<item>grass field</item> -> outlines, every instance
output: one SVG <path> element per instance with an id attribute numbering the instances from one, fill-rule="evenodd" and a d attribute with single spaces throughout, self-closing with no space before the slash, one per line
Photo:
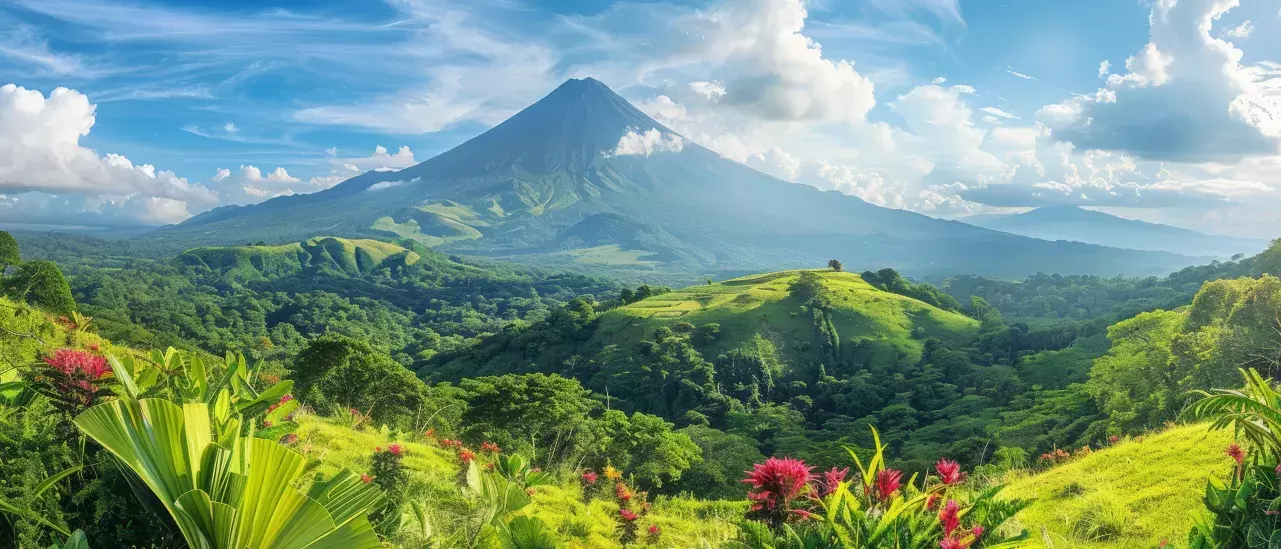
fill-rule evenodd
<path id="1" fill-rule="evenodd" d="M 1013 473 L 1004 494 L 1008 497 L 1035 498 L 1035 503 L 1017 516 L 1017 524 L 1033 532 L 1031 547 L 1050 549 L 1132 549 L 1155 548 L 1163 540 L 1168 540 L 1170 547 L 1181 547 L 1193 523 L 1204 511 L 1202 501 L 1207 477 L 1227 475 L 1232 461 L 1223 453 L 1232 439 L 1230 431 L 1208 431 L 1206 424 L 1194 424 L 1149 434 L 1140 440 L 1124 440 L 1114 447 L 1096 451 L 1087 456 L 1037 474 Z"/>
<path id="2" fill-rule="evenodd" d="M 397 435 L 374 428 L 353 429 L 336 421 L 313 415 L 299 415 L 299 450 L 322 463 L 318 470 L 322 473 L 332 473 L 344 468 L 363 473 L 370 468 L 370 457 L 376 447 L 385 447 L 392 442 L 399 442 L 404 449 L 404 462 L 409 474 L 408 497 L 425 502 L 437 531 L 449 531 L 458 518 L 457 512 L 467 506 L 460 493 L 457 478 L 460 465 L 452 452 L 423 441 L 422 437 Z M 570 549 L 620 549 L 616 533 L 617 506 L 604 496 L 596 498 L 589 504 L 583 504 L 582 490 L 577 482 L 567 481 L 561 485 L 539 486 L 533 498 L 533 504 L 521 513 L 539 517 L 558 533 Z M 733 522 L 745 512 L 746 502 L 723 502 L 665 498 L 658 498 L 642 526 L 657 525 L 663 532 L 660 543 L 651 547 L 711 548 L 720 547 L 737 532 Z"/>
<path id="3" fill-rule="evenodd" d="M 771 341 L 790 363 L 805 364 L 816 337 L 813 315 L 803 309 L 804 301 L 790 294 L 789 287 L 803 271 L 784 271 L 734 279 L 708 285 L 695 286 L 652 297 L 612 311 L 603 316 L 595 338 L 602 344 L 634 342 L 647 338 L 660 326 L 684 322 L 700 325 L 713 323 L 720 324 L 722 337 L 711 346 L 708 356 L 746 344 L 758 334 Z M 978 323 L 968 317 L 936 308 L 914 299 L 879 290 L 866 283 L 857 274 L 816 270 L 823 283 L 823 294 L 830 300 L 834 326 L 840 335 L 843 352 L 852 362 L 869 362 L 881 360 L 915 362 L 921 355 L 923 337 L 937 337 L 946 344 L 968 342 L 977 333 Z"/>

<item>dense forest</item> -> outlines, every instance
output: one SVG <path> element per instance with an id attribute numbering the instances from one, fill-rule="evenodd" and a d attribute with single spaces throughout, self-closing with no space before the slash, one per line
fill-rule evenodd
<path id="1" fill-rule="evenodd" d="M 290 244 L 171 250 L 65 235 L 0 235 L 5 318 L 0 324 L 0 544 L 45 548 L 51 540 L 73 547 L 77 527 L 96 547 L 188 545 L 218 525 L 189 526 L 190 503 L 157 488 L 172 479 L 138 464 L 124 443 L 105 433 L 127 428 L 130 416 L 160 402 L 211 405 L 215 445 L 230 450 L 275 440 L 324 466 L 319 474 L 294 477 L 297 490 L 339 490 L 360 502 L 327 509 L 375 547 L 693 546 L 796 547 L 1015 547 L 1028 533 L 1007 523 L 1029 500 L 997 498 L 999 479 L 1018 470 L 1050 467 L 1071 457 L 1162 429 L 1167 423 L 1225 413 L 1235 406 L 1213 391 L 1276 376 L 1281 345 L 1281 244 L 1257 256 L 1141 279 L 1037 275 L 1016 283 L 966 275 L 934 282 L 909 280 L 891 269 L 846 274 L 834 259 L 827 268 L 742 276 L 683 289 L 621 286 L 609 281 L 436 253 L 415 243 L 321 238 Z M 1269 435 L 1256 432 L 1247 449 L 1255 467 L 1275 465 Z M 135 493 L 172 520 L 144 521 L 133 510 Z M 85 413 L 111 408 L 125 426 L 91 423 Z M 860 509 L 851 519 L 800 520 L 832 509 Z M 193 487 L 232 507 L 247 505 L 209 485 Z M 1258 511 L 1259 493 L 1219 519 Z M 1212 529 L 1191 535 L 1209 544 L 1223 534 Z M 353 440 L 381 439 L 371 456 Z M 823 475 L 805 464 L 838 466 Z"/>

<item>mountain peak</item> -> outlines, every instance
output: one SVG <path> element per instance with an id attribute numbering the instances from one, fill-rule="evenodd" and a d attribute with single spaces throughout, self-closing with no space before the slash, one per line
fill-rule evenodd
<path id="1" fill-rule="evenodd" d="M 481 168 L 487 173 L 502 169 L 513 169 L 529 173 L 550 173 L 563 170 L 580 172 L 601 158 L 603 154 L 616 148 L 620 140 L 629 130 L 642 131 L 657 129 L 666 133 L 672 132 L 635 107 L 599 80 L 589 77 L 568 80 L 538 101 L 481 135 L 427 162 L 402 171 L 406 178 L 418 175 L 461 177 L 482 175 L 474 170 Z"/>

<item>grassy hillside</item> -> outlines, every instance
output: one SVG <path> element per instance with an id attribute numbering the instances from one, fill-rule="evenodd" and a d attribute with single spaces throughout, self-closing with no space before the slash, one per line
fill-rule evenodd
<path id="1" fill-rule="evenodd" d="M 419 254 L 394 244 L 375 240 L 316 237 L 303 242 L 271 246 L 263 245 L 195 248 L 178 255 L 178 262 L 190 266 L 203 266 L 241 280 L 278 276 L 306 270 L 326 269 L 357 276 L 386 263 L 412 265 L 421 259 Z"/>
<path id="2" fill-rule="evenodd" d="M 686 322 L 699 326 L 711 323 L 720 324 L 721 335 L 704 354 L 710 356 L 748 344 L 758 333 L 772 342 L 786 363 L 803 364 L 814 358 L 816 332 L 813 318 L 802 309 L 806 299 L 791 294 L 790 288 L 803 271 L 783 271 L 739 278 L 703 286 L 696 286 L 656 296 L 610 311 L 601 317 L 594 341 L 601 346 L 635 342 L 649 337 L 657 328 Z M 854 273 L 813 270 L 822 280 L 822 294 L 829 301 L 832 321 L 840 337 L 842 357 L 854 363 L 914 362 L 920 359 L 924 338 L 935 337 L 945 344 L 970 342 L 978 331 L 978 322 L 960 314 L 941 310 L 916 300 L 874 288 Z"/>
<path id="3" fill-rule="evenodd" d="M 409 472 L 409 498 L 426 502 L 436 528 L 445 528 L 458 518 L 455 514 L 468 505 L 459 493 L 457 476 L 461 465 L 452 451 L 415 436 L 400 436 L 374 429 L 354 430 L 333 420 L 315 416 L 298 417 L 300 449 L 310 457 L 322 460 L 321 472 L 328 473 L 348 468 L 354 471 L 368 470 L 373 449 L 397 441 L 405 450 L 404 464 Z M 610 549 L 620 547 L 617 537 L 617 506 L 608 497 L 596 497 L 588 504 L 584 504 L 580 484 L 567 476 L 562 483 L 538 487 L 533 498 L 533 504 L 521 513 L 538 517 L 548 524 L 571 549 Z M 735 523 L 746 510 L 746 502 L 703 501 L 679 498 L 657 498 L 646 523 L 659 526 L 663 533 L 661 547 L 719 547 L 736 534 Z"/>
<path id="4" fill-rule="evenodd" d="M 1205 423 L 1177 427 L 1118 444 L 1037 474 L 1015 473 L 1010 475 L 1005 494 L 1012 497 L 1035 499 L 1033 505 L 1018 515 L 1017 524 L 1033 532 L 1033 547 L 1052 549 L 1114 549 L 1155 547 L 1164 539 L 1176 547 L 1181 546 L 1194 522 L 1205 510 L 1201 500 L 1207 477 L 1225 475 L 1231 468 L 1231 460 L 1224 452 L 1232 438 L 1230 431 L 1208 431 Z"/>

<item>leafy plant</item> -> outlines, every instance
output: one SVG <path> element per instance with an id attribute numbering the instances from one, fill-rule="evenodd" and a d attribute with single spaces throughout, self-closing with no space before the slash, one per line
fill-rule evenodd
<path id="1" fill-rule="evenodd" d="M 191 365 L 186 382 L 177 381 L 175 387 L 187 399 L 213 398 L 213 407 L 204 402 L 176 403 L 157 398 L 137 399 L 139 388 L 128 371 L 117 367 L 116 374 L 128 394 L 120 399 L 94 406 L 74 419 L 76 425 L 133 471 L 138 481 L 158 499 L 192 549 L 240 549 L 245 547 L 312 548 L 345 547 L 374 549 L 381 546 L 365 514 L 381 502 L 381 495 L 346 469 L 328 480 L 307 482 L 313 465 L 302 455 L 271 440 L 249 436 L 241 436 L 241 411 L 251 410 L 267 399 L 254 397 L 233 403 L 231 386 L 239 379 L 234 369 L 216 392 L 201 384 L 207 379 Z"/>

